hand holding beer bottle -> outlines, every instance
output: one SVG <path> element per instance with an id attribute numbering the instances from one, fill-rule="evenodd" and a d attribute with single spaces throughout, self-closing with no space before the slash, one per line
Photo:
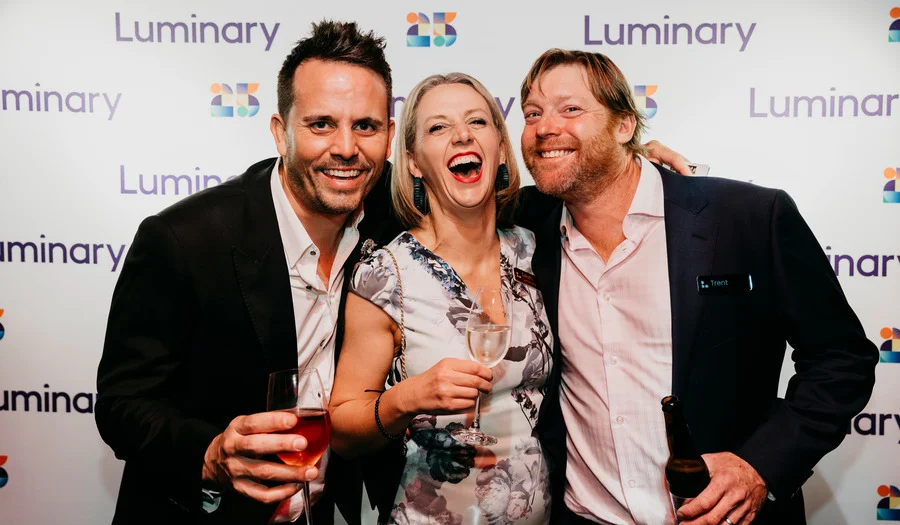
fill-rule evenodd
<path id="1" fill-rule="evenodd" d="M 689 500 L 699 495 L 710 483 L 710 476 L 705 462 L 696 450 L 685 418 L 680 400 L 675 396 L 668 396 L 662 399 L 662 408 L 665 419 L 667 438 L 670 455 L 665 467 L 665 474 L 675 512 Z"/>

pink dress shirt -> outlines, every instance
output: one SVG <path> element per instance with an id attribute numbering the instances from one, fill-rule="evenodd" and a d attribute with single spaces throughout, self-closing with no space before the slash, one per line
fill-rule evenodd
<path id="1" fill-rule="evenodd" d="M 671 311 L 666 248 L 663 187 L 658 169 L 641 157 L 641 172 L 637 190 L 623 224 L 624 239 L 605 263 L 577 228 L 566 207 L 562 210 L 561 231 L 563 249 L 560 284 L 559 327 L 563 358 L 561 405 L 568 431 L 565 503 L 575 513 L 598 523 L 658 525 L 676 523 L 663 473 L 668 451 L 660 400 L 672 391 L 672 358 Z"/>

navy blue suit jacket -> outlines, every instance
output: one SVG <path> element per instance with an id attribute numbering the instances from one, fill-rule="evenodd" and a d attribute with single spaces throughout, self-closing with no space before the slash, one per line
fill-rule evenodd
<path id="1" fill-rule="evenodd" d="M 871 393 L 878 353 L 848 303 L 822 249 L 786 192 L 723 179 L 683 177 L 658 166 L 662 175 L 672 318 L 673 364 L 673 393 L 682 399 L 695 442 L 701 453 L 732 451 L 757 469 L 777 501 L 767 503 L 755 523 L 805 523 L 804 510 L 799 490 L 818 461 L 842 441 L 851 418 L 864 407 Z M 535 231 L 538 243 L 532 266 L 542 290 L 553 332 L 557 334 L 561 249 L 560 235 L 561 201 L 528 188 L 524 192 L 518 223 Z M 559 390 L 563 365 L 557 335 L 554 365 L 537 427 L 550 461 L 555 513 L 562 509 L 566 466 L 566 428 L 559 406 Z M 698 275 L 750 274 L 754 285 L 749 293 L 729 295 L 701 295 L 696 287 Z M 778 385 L 787 343 L 791 345 L 795 371 L 784 399 L 778 398 Z"/>

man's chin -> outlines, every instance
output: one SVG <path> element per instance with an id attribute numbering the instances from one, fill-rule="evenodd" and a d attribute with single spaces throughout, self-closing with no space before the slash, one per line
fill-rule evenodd
<path id="1" fill-rule="evenodd" d="M 541 176 L 533 176 L 537 189 L 542 193 L 557 197 L 561 197 L 567 193 L 570 185 L 553 176 L 543 175 Z"/>
<path id="2" fill-rule="evenodd" d="M 358 209 L 361 205 L 363 200 L 361 195 L 355 194 L 350 195 L 329 195 L 319 201 L 320 212 L 332 215 L 341 215 L 350 213 Z"/>

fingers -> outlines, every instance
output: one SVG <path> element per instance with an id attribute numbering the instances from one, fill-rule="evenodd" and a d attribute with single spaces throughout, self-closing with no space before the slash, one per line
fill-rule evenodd
<path id="1" fill-rule="evenodd" d="M 489 381 L 478 375 L 459 373 L 453 378 L 453 382 L 458 386 L 480 391 L 486 393 L 490 393 L 492 389 L 492 385 Z"/>
<path id="2" fill-rule="evenodd" d="M 296 483 L 304 481 L 312 481 L 318 474 L 318 470 L 314 467 L 303 467 L 288 465 L 282 463 L 235 456 L 227 461 L 227 468 L 230 476 L 234 479 L 248 479 L 258 482 Z"/>
<path id="3" fill-rule="evenodd" d="M 726 492 L 726 485 L 717 478 L 713 478 L 712 482 L 694 499 L 679 509 L 677 514 L 680 521 L 684 523 L 690 524 L 695 523 L 690 521 L 706 513 L 715 508 Z M 703 522 L 696 522 L 698 524 Z"/>
<path id="4" fill-rule="evenodd" d="M 262 503 L 268 504 L 282 501 L 294 495 L 301 489 L 302 485 L 298 483 L 292 483 L 273 487 L 269 487 L 248 479 L 240 479 L 235 482 L 233 486 L 236 491 Z"/>
<path id="5" fill-rule="evenodd" d="M 486 381 L 490 382 L 492 379 L 493 373 L 491 369 L 482 365 L 476 361 L 448 358 L 441 361 L 455 371 L 480 377 Z"/>
<path id="6" fill-rule="evenodd" d="M 654 162 L 665 164 L 675 171 L 683 175 L 690 176 L 693 174 L 687 164 L 689 159 L 655 140 L 650 140 L 645 146 L 647 153 L 647 158 Z"/>
<path id="7" fill-rule="evenodd" d="M 236 434 L 230 439 L 226 439 L 223 447 L 227 455 L 258 456 L 276 454 L 284 452 L 293 452 L 305 450 L 308 441 L 302 436 L 294 434 L 258 434 L 247 436 Z"/>
<path id="8" fill-rule="evenodd" d="M 679 525 L 717 525 L 723 523 L 727 525 L 723 518 L 728 517 L 736 525 L 740 522 L 741 517 L 746 513 L 749 505 L 743 504 L 737 507 L 738 502 L 732 497 L 727 497 L 732 494 L 728 494 L 722 499 L 708 512 L 691 521 L 682 521 Z"/>
<path id="9" fill-rule="evenodd" d="M 293 413 L 282 411 L 269 412 L 259 413 L 246 416 L 240 416 L 234 419 L 229 426 L 238 433 L 244 435 L 269 433 L 287 430 L 297 424 L 297 418 Z"/>
<path id="10" fill-rule="evenodd" d="M 739 522 L 731 518 L 733 522 L 737 525 L 750 525 L 753 521 L 757 515 L 757 511 L 750 510 L 752 511 L 747 512 Z"/>
<path id="11" fill-rule="evenodd" d="M 673 170 L 682 175 L 687 176 L 692 176 L 693 173 L 688 165 L 688 160 L 684 157 L 673 152 L 674 156 L 668 163 Z"/>

